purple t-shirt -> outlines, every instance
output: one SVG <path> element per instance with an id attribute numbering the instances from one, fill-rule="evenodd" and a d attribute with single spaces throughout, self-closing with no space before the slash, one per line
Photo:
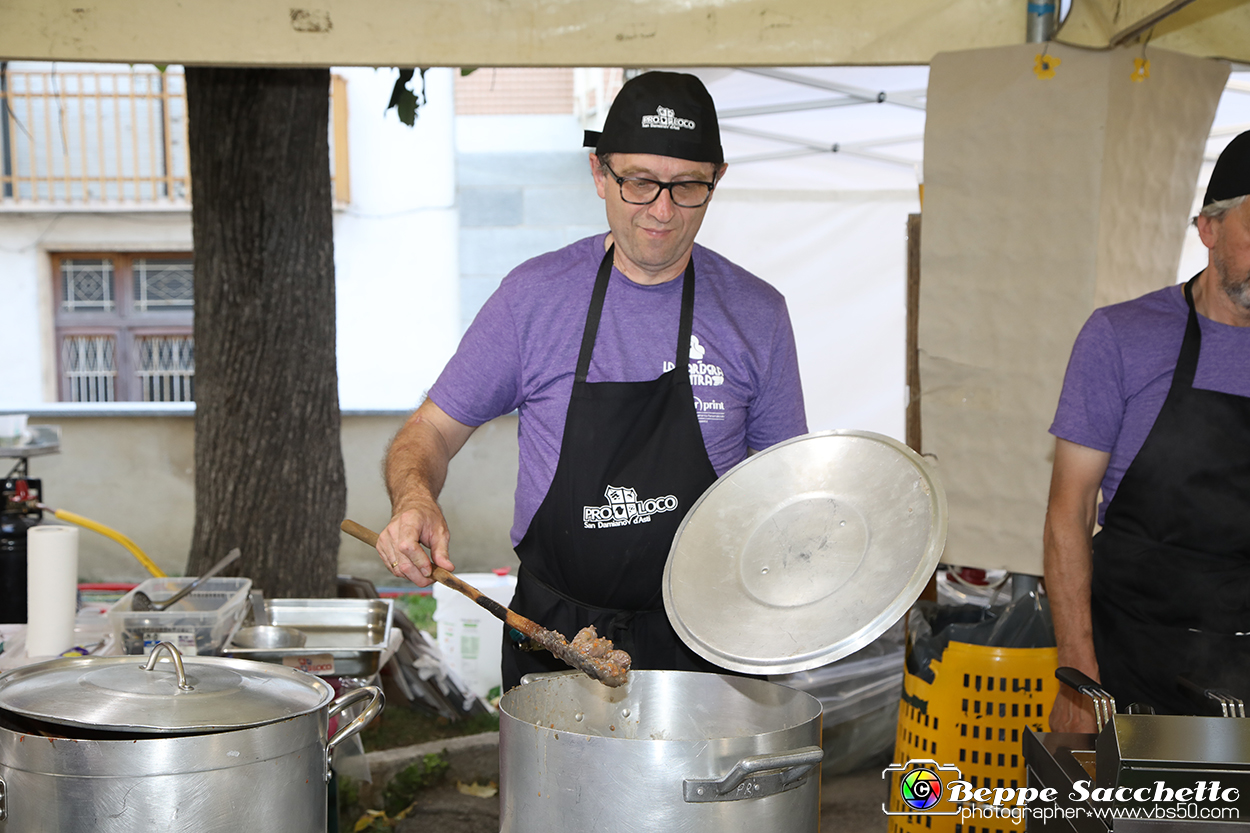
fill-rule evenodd
<path id="1" fill-rule="evenodd" d="M 1055 436 L 1111 455 L 1102 484 L 1103 500 L 1099 507 L 1099 523 L 1105 520 L 1105 511 L 1128 467 L 1142 447 L 1169 392 L 1189 313 L 1181 285 L 1161 289 L 1130 301 L 1095 310 L 1075 340 L 1055 418 L 1049 432 Z M 1202 343 L 1193 387 L 1250 397 L 1250 328 L 1227 325 L 1199 316 Z"/>
<path id="2" fill-rule="evenodd" d="M 606 235 L 597 235 L 523 263 L 506 276 L 465 333 L 457 351 L 430 390 L 429 397 L 452 418 L 472 427 L 517 409 L 519 416 L 519 466 L 512 541 L 518 543 L 550 487 L 557 463 L 590 298 Z M 696 410 L 709 458 L 718 476 L 746 457 L 748 448 L 759 450 L 807 431 L 793 332 L 783 296 L 767 283 L 704 247 L 694 246 L 696 281 L 690 367 Z M 634 283 L 614 268 L 610 281 L 587 381 L 650 381 L 673 367 L 677 348 L 682 279 L 651 286 Z"/>

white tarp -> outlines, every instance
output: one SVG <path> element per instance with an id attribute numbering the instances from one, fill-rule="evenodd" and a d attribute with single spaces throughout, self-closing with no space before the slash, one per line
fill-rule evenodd
<path id="1" fill-rule="evenodd" d="M 765 75 L 749 70 L 700 71 L 718 107 L 729 171 L 715 198 L 698 239 L 774 284 L 785 294 L 795 329 L 810 429 L 857 428 L 905 438 L 906 215 L 919 211 L 918 168 L 925 113 L 919 108 L 928 73 L 924 67 L 886 68 L 806 68 Z M 851 104 L 852 97 L 836 88 L 871 92 L 873 104 Z M 758 115 L 736 115 L 757 107 L 813 107 Z M 874 103 L 878 92 L 886 92 L 886 103 Z M 893 95 L 907 104 L 889 104 Z"/>
<path id="2" fill-rule="evenodd" d="M 1054 443 L 1048 432 L 1074 337 L 1093 307 L 1130 298 L 1174 282 L 1207 136 L 1228 72 L 1227 64 L 1151 49 L 1149 78 L 1132 80 L 1139 48 L 1099 52 L 1050 45 L 1051 72 L 1039 67 L 1039 48 L 1031 45 L 938 55 L 932 64 L 926 137 L 926 201 L 922 242 L 920 346 L 924 451 L 937 454 L 951 518 L 944 561 L 1041 575 L 1041 537 Z"/>

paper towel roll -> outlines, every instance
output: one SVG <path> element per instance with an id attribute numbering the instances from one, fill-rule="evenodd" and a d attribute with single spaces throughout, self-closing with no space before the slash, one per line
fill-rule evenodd
<path id="1" fill-rule="evenodd" d="M 27 656 L 55 656 L 74 646 L 74 628 L 77 606 L 78 555 L 78 528 L 67 526 L 41 525 L 30 528 L 27 534 L 28 592 Z"/>

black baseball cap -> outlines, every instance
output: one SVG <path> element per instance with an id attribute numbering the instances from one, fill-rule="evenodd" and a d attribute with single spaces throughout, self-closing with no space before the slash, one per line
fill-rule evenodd
<path id="1" fill-rule="evenodd" d="M 1246 131 L 1235 137 L 1220 154 L 1211 175 L 1204 199 L 1204 206 L 1220 200 L 1230 199 L 1250 194 L 1250 131 Z"/>
<path id="2" fill-rule="evenodd" d="M 638 153 L 659 155 L 699 162 L 721 164 L 724 160 L 714 102 L 703 83 L 695 75 L 651 70 L 626 81 L 610 108 L 602 132 L 585 131 L 584 147 L 594 147 L 597 154 L 614 153 Z"/>

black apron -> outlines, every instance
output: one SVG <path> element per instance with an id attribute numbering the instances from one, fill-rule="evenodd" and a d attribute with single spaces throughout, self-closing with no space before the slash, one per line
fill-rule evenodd
<path id="1" fill-rule="evenodd" d="M 1203 706 L 1177 687 L 1177 674 L 1207 687 L 1223 687 L 1244 698 L 1250 696 L 1250 634 L 1250 593 L 1250 398 L 1192 387 L 1201 345 L 1201 331 L 1192 299 L 1192 279 L 1183 289 L 1190 313 L 1173 380 L 1160 414 L 1106 510 L 1104 528 L 1094 537 L 1092 591 L 1093 635 L 1102 683 L 1122 708 L 1134 702 L 1151 704 L 1159 713 L 1202 714 Z"/>
<path id="2" fill-rule="evenodd" d="M 678 525 L 694 502 L 717 478 L 706 451 L 694 405 L 688 365 L 693 316 L 695 278 L 693 256 L 684 274 L 675 367 L 652 381 L 587 383 L 587 375 L 612 270 L 614 245 L 600 263 L 587 317 L 559 457 L 552 484 L 516 549 L 522 564 L 511 608 L 570 639 L 588 624 L 631 655 L 634 669 L 722 671 L 693 653 L 677 638 L 662 607 L 661 574 Z M 505 627 L 502 664 L 503 690 L 508 691 L 526 673 L 569 669 L 567 665 L 545 652 L 525 650 Z"/>

